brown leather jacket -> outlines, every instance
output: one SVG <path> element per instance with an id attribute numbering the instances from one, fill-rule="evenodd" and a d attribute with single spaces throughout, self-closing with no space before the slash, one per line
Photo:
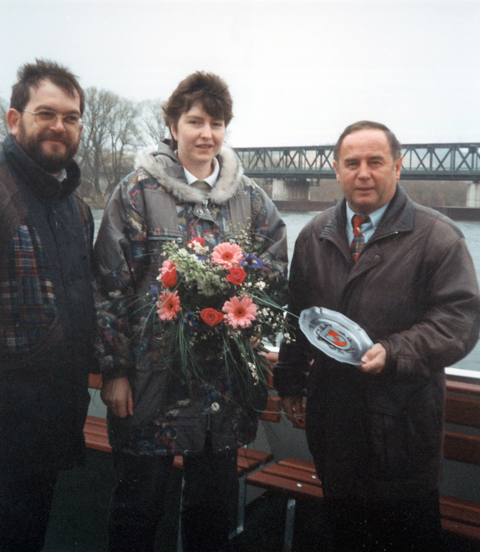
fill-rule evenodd
<path id="1" fill-rule="evenodd" d="M 353 263 L 346 236 L 345 202 L 320 214 L 307 224 L 297 239 L 290 274 L 291 312 L 297 315 L 305 308 L 319 306 L 341 312 L 365 329 L 373 341 L 382 343 L 387 350 L 387 365 L 379 375 L 364 374 L 355 367 L 335 361 L 310 346 L 299 330 L 295 342 L 282 344 L 278 363 L 275 368 L 275 384 L 281 396 L 298 395 L 307 387 L 307 438 L 326 492 L 331 496 L 366 496 L 379 499 L 399 499 L 435 489 L 440 481 L 442 469 L 442 445 L 444 410 L 444 368 L 458 361 L 471 351 L 478 339 L 480 324 L 480 302 L 476 273 L 462 234 L 450 220 L 439 213 L 413 203 L 399 185 L 397 191 L 375 233 L 366 246 L 357 262 Z M 314 362 L 307 380 L 311 358 Z"/>

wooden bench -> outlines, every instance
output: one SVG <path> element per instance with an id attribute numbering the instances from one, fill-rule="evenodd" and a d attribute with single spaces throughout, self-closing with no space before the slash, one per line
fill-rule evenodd
<path id="1" fill-rule="evenodd" d="M 317 501 L 323 498 L 321 483 L 316 474 L 315 468 L 312 462 L 294 458 L 285 458 L 254 473 L 247 475 L 245 479 L 246 484 L 269 491 L 280 492 L 287 497 L 285 520 L 283 552 L 288 552 L 292 551 L 295 517 L 296 503 L 298 499 L 308 499 Z"/>
<path id="2" fill-rule="evenodd" d="M 447 381 L 446 416 L 446 423 L 444 451 L 445 459 L 480 466 L 480 437 L 471 434 L 471 428 L 480 428 L 480 385 L 451 381 Z M 317 477 L 313 463 L 293 458 L 286 458 L 246 477 L 246 484 L 267 490 L 282 492 L 287 498 L 283 552 L 292 551 L 296 499 L 322 500 L 323 495 L 320 481 Z M 447 533 L 451 533 L 480 542 L 480 503 L 453 496 L 440 495 L 440 507 L 442 519 L 442 529 Z"/>
<path id="3" fill-rule="evenodd" d="M 474 434 L 470 428 L 480 429 L 480 385 L 476 384 L 447 381 L 446 413 L 446 424 L 444 450 L 445 459 L 473 465 L 480 466 L 480 437 Z M 440 506 L 442 518 L 442 528 L 447 532 L 456 534 L 480 542 L 480 503 L 452 496 L 440 495 Z"/>
<path id="4" fill-rule="evenodd" d="M 84 427 L 84 435 L 87 448 L 89 448 L 110 453 L 112 450 L 108 441 L 106 421 L 104 418 L 88 415 Z"/>

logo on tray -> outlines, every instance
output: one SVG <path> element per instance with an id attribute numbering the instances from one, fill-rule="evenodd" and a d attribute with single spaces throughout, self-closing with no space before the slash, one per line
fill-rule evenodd
<path id="1" fill-rule="evenodd" d="M 330 344 L 340 349 L 343 349 L 349 347 L 349 344 L 346 337 L 342 334 L 334 330 L 333 330 L 331 326 L 326 326 L 323 331 L 319 332 L 320 337 L 322 338 Z"/>

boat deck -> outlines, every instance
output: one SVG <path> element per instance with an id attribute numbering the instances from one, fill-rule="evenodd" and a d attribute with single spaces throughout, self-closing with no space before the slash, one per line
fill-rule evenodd
<path id="1" fill-rule="evenodd" d="M 107 511 L 110 492 L 113 483 L 111 455 L 94 450 L 88 450 L 86 467 L 65 472 L 61 475 L 57 488 L 44 552 L 107 552 Z M 286 500 L 278 494 L 267 492 L 247 505 L 244 532 L 232 541 L 232 552 L 278 552 L 282 551 Z M 321 550 L 328 551 L 328 536 L 323 520 L 321 503 L 299 500 L 297 504 L 293 552 L 317 552 Z M 181 480 L 181 472 L 174 470 L 167 498 L 166 515 L 159 528 L 156 552 L 175 552 Z M 449 534 L 446 538 L 444 552 L 480 552 L 480 546 Z"/>

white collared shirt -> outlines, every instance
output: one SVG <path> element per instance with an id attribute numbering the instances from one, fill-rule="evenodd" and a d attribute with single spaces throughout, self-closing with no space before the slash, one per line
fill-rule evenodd
<path id="1" fill-rule="evenodd" d="M 184 166 L 183 168 L 187 182 L 190 185 L 198 180 L 202 180 L 208 184 L 212 188 L 214 187 L 218 179 L 220 168 L 219 162 L 218 162 L 217 158 L 213 158 L 214 168 L 212 174 L 208 177 L 203 179 L 199 179 L 188 171 Z"/>
<path id="2" fill-rule="evenodd" d="M 388 206 L 388 202 L 387 204 L 373 212 L 369 216 L 369 221 L 361 225 L 361 229 L 363 233 L 365 242 L 366 244 L 373 235 L 381 220 Z M 359 213 L 355 213 L 349 206 L 347 201 L 346 208 L 346 215 L 347 221 L 346 228 L 348 243 L 350 244 L 353 240 L 354 234 L 352 221 L 352 217 L 356 214 L 361 214 Z"/>
<path id="3" fill-rule="evenodd" d="M 64 168 L 56 175 L 55 176 L 59 182 L 63 182 L 67 177 L 67 173 L 65 168 Z"/>

